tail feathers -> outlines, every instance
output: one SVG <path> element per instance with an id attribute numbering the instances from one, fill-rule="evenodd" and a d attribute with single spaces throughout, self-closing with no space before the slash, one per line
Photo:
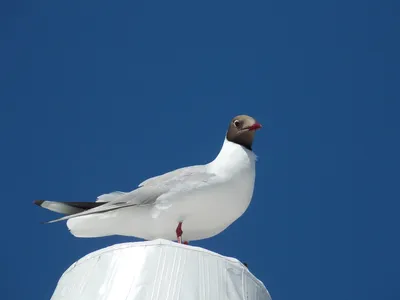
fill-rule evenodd
<path id="1" fill-rule="evenodd" d="M 109 202 L 59 202 L 51 201 L 37 200 L 33 202 L 37 205 L 52 211 L 64 214 L 66 216 L 53 220 L 43 223 L 52 223 L 87 215 L 98 214 L 108 212 L 138 205 L 137 203 L 118 202 L 110 204 Z"/>
<path id="2" fill-rule="evenodd" d="M 51 201 L 39 200 L 35 200 L 34 203 L 35 204 L 46 209 L 59 213 L 66 215 L 71 215 L 83 212 L 92 208 L 100 206 L 106 203 L 107 202 L 61 202 Z"/>

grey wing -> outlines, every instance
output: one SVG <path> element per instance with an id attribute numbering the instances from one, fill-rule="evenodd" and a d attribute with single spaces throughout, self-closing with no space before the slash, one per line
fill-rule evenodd
<path id="1" fill-rule="evenodd" d="M 169 178 L 165 180 L 159 179 L 153 182 L 151 186 L 153 187 L 162 186 L 166 186 L 169 193 L 182 192 L 190 191 L 211 185 L 215 180 L 215 174 L 213 173 L 207 172 L 204 166 L 197 166 L 195 167 L 190 167 L 186 168 L 174 176 Z M 162 196 L 166 196 L 165 194 Z"/>
<path id="2" fill-rule="evenodd" d="M 47 223 L 51 223 L 69 219 L 81 216 L 107 212 L 128 207 L 148 205 L 156 204 L 159 197 L 168 193 L 169 192 L 175 192 L 181 190 L 188 190 L 200 187 L 208 183 L 216 174 L 206 172 L 204 166 L 196 166 L 181 169 L 159 176 L 151 178 L 151 181 L 147 181 L 147 183 L 128 193 L 122 194 L 114 200 L 112 200 L 100 206 L 78 213 L 47 222 Z"/>
<path id="3" fill-rule="evenodd" d="M 205 166 L 203 165 L 195 165 L 197 166 L 192 166 L 188 167 L 180 168 L 176 170 L 168 172 L 164 174 L 150 178 L 146 180 L 139 184 L 139 187 L 149 186 L 161 184 L 167 182 L 171 180 L 175 180 L 180 177 L 188 174 L 201 173 L 206 173 Z"/>

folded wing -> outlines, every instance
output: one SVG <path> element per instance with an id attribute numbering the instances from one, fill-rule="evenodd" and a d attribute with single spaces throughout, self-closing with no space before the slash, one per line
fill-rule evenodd
<path id="1" fill-rule="evenodd" d="M 157 204 L 157 200 L 161 195 L 165 196 L 171 192 L 176 193 L 181 191 L 186 192 L 196 188 L 206 186 L 215 175 L 206 171 L 204 166 L 195 166 L 180 169 L 158 176 L 149 179 L 140 184 L 139 188 L 127 193 L 119 192 L 115 192 L 99 196 L 96 202 L 65 202 L 45 201 L 41 200 L 35 201 L 35 204 L 47 209 L 60 213 L 67 215 L 65 216 L 45 223 L 52 223 L 77 217 L 87 215 L 103 213 L 129 207 L 148 205 L 153 205 Z"/>

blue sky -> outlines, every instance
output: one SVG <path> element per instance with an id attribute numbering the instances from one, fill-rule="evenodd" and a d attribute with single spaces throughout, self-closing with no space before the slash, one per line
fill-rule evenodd
<path id="1" fill-rule="evenodd" d="M 74 201 L 91 201 L 101 194 L 116 190 L 129 191 L 144 179 L 186 165 L 207 163 L 219 152 L 229 120 L 235 115 L 245 113 L 255 116 L 264 126 L 257 134 L 254 150 L 259 157 L 254 197 L 248 211 L 223 234 L 193 244 L 248 262 L 251 271 L 266 284 L 274 299 L 399 299 L 399 257 L 399 129 L 400 5 L 398 1 L 293 1 L 255 1 L 247 3 L 236 1 L 205 1 L 196 3 L 157 1 L 142 3 L 135 1 L 21 1 L 3 1 L 0 5 L 0 131 L 2 142 L 0 158 L 3 206 L 0 288 L 7 299 L 49 299 L 61 274 L 73 262 L 91 251 L 117 243 L 136 240 L 124 237 L 78 239 L 70 235 L 64 223 L 40 225 L 56 215 L 31 205 L 34 199 Z"/>

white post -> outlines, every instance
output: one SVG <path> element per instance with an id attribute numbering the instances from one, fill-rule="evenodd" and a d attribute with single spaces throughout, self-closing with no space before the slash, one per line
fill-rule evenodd
<path id="1" fill-rule="evenodd" d="M 223 256 L 202 248 L 179 244 L 169 241 L 159 239 L 152 241 L 117 244 L 91 253 L 77 261 L 65 271 L 59 281 L 51 299 L 58 300 L 176 300 L 271 300 L 270 296 L 263 283 L 250 273 L 248 269 L 236 259 Z"/>

